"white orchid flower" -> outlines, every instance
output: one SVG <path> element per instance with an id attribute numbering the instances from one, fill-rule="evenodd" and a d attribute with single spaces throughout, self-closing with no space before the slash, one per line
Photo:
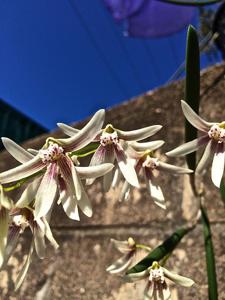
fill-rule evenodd
<path id="1" fill-rule="evenodd" d="M 196 139 L 186 143 L 178 147 L 173 150 L 166 153 L 169 156 L 183 156 L 198 150 L 201 146 L 206 145 L 206 147 L 196 169 L 196 173 L 201 173 L 206 167 L 211 160 L 213 160 L 212 165 L 211 173 L 211 177 L 213 182 L 216 187 L 220 187 L 220 185 L 224 171 L 225 157 L 224 145 L 225 139 L 225 121 L 218 123 L 212 122 L 208 122 L 204 120 L 194 112 L 191 108 L 186 102 L 182 100 L 181 105 L 183 112 L 187 120 L 196 128 L 200 131 L 203 135 Z"/>
<path id="2" fill-rule="evenodd" d="M 107 271 L 112 274 L 116 274 L 122 272 L 124 272 L 131 264 L 136 252 L 136 244 L 133 238 L 129 237 L 127 241 L 120 241 L 113 239 L 111 239 L 111 241 L 115 246 L 123 255 L 123 256 L 116 260 L 113 264 L 108 267 L 107 267 L 106 271 Z"/>
<path id="3" fill-rule="evenodd" d="M 11 224 L 9 228 L 7 243 L 5 250 L 4 261 L 5 266 L 16 247 L 18 242 L 19 236 L 23 233 L 25 229 L 29 227 L 31 231 L 33 236 L 28 254 L 24 264 L 20 271 L 15 284 L 15 289 L 18 289 L 24 280 L 30 265 L 32 257 L 34 247 L 39 258 L 43 259 L 45 256 L 45 251 L 46 247 L 45 240 L 47 238 L 55 249 L 57 249 L 58 245 L 53 236 L 49 225 L 45 217 L 35 220 L 34 215 L 33 209 L 30 207 L 22 208 L 15 208 L 11 210 L 10 214 L 11 220 Z"/>
<path id="4" fill-rule="evenodd" d="M 34 211 L 35 219 L 39 219 L 47 214 L 53 205 L 58 191 L 60 195 L 60 200 L 67 215 L 72 219 L 79 220 L 78 209 L 77 205 L 87 217 L 92 217 L 92 209 L 91 204 L 80 180 L 85 179 L 96 178 L 103 175 L 112 170 L 113 164 L 103 164 L 99 166 L 82 167 L 74 166 L 74 162 L 69 151 L 75 151 L 84 147 L 92 141 L 101 128 L 104 121 L 104 110 L 99 110 L 93 117 L 84 128 L 71 138 L 63 139 L 48 138 L 43 148 L 34 156 L 9 139 L 5 138 L 2 139 L 4 145 L 8 152 L 23 164 L 0 174 L 0 183 L 3 184 L 14 182 L 33 175 L 37 176 L 32 184 L 28 186 L 25 193 L 28 203 L 35 198 Z"/>
<path id="5" fill-rule="evenodd" d="M 158 140 L 160 141 L 155 141 L 147 143 L 134 143 L 129 144 L 129 153 L 130 157 L 132 157 L 136 172 L 138 174 L 142 171 L 144 175 L 147 187 L 149 191 L 151 197 L 158 206 L 165 209 L 166 207 L 165 202 L 165 198 L 163 194 L 162 190 L 159 184 L 160 173 L 165 171 L 170 173 L 174 175 L 187 174 L 192 172 L 192 170 L 176 166 L 163 162 L 158 158 L 154 156 L 154 151 L 163 145 L 165 141 Z M 121 193 L 120 200 L 127 200 L 129 196 L 131 185 L 125 180 Z"/>
<path id="6" fill-rule="evenodd" d="M 144 300 L 171 300 L 171 295 L 170 291 L 166 282 L 166 278 L 170 280 L 179 285 L 186 287 L 190 287 L 195 283 L 192 279 L 178 275 L 178 274 L 174 273 L 163 267 L 157 262 L 153 262 L 151 267 L 142 272 L 138 273 L 134 273 L 124 276 L 125 280 L 129 282 L 135 282 L 142 279 L 148 278 L 147 285 L 144 292 Z"/>
<path id="7" fill-rule="evenodd" d="M 139 187 L 137 175 L 131 162 L 126 152 L 126 142 L 133 141 L 137 141 L 145 139 L 153 135 L 163 127 L 160 125 L 156 125 L 143 128 L 137 130 L 129 131 L 124 131 L 114 128 L 112 124 L 108 124 L 97 136 L 96 134 L 95 141 L 100 141 L 100 144 L 93 156 L 90 163 L 91 166 L 100 164 L 105 163 L 114 163 L 116 159 L 119 168 L 124 177 L 132 186 Z M 113 173 L 109 171 L 104 177 L 103 183 L 105 192 L 109 190 L 111 186 L 113 178 Z M 77 130 L 65 124 L 59 123 L 58 126 L 63 130 L 65 134 L 71 136 L 77 132 Z M 94 179 L 90 179 L 92 180 L 87 180 L 87 184 L 91 184 Z"/>

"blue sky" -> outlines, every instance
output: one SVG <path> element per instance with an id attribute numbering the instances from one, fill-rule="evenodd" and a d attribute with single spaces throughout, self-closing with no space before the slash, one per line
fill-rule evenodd
<path id="1" fill-rule="evenodd" d="M 52 130 L 57 122 L 72 122 L 85 118 L 100 108 L 106 108 L 165 83 L 178 66 L 184 60 L 185 49 L 186 30 L 167 38 L 143 40 L 123 37 L 121 25 L 116 24 L 100 0 L 40 0 L 36 1 L 26 0 L 0 0 L 0 64 L 1 68 L 0 77 L 0 97 L 47 128 Z"/>

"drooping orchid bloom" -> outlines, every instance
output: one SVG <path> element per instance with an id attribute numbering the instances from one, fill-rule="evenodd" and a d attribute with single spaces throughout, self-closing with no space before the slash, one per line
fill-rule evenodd
<path id="1" fill-rule="evenodd" d="M 28 252 L 27 257 L 22 268 L 21 269 L 16 280 L 15 287 L 16 291 L 20 287 L 24 280 L 30 265 L 32 258 L 34 247 L 39 258 L 43 259 L 45 256 L 45 251 L 46 247 L 45 240 L 46 238 L 56 250 L 58 245 L 53 236 L 49 225 L 45 217 L 38 219 L 34 220 L 34 212 L 31 206 L 22 208 L 18 208 L 16 203 L 15 207 L 10 212 L 10 223 L 7 241 L 4 258 L 4 266 L 6 265 L 17 245 L 19 240 L 19 236 L 24 232 L 26 228 L 30 228 L 32 234 L 32 238 L 29 251 Z"/>
<path id="2" fill-rule="evenodd" d="M 35 197 L 34 211 L 35 219 L 39 219 L 48 213 L 53 205 L 58 191 L 59 193 L 59 201 L 62 205 L 67 215 L 72 219 L 79 220 L 78 210 L 77 206 L 79 206 L 83 213 L 88 217 L 92 217 L 92 209 L 91 204 L 81 182 L 81 179 L 94 178 L 101 176 L 112 170 L 113 164 L 104 164 L 100 166 L 80 167 L 74 165 L 74 161 L 70 154 L 74 151 L 81 149 L 91 142 L 96 136 L 102 127 L 105 113 L 104 110 L 99 110 L 87 124 L 87 125 L 71 138 L 60 139 L 48 138 L 42 149 L 34 156 L 9 139 L 3 138 L 3 143 L 9 153 L 22 163 L 20 166 L 4 172 L 0 174 L 0 183 L 4 184 L 17 181 L 32 176 L 36 176 L 32 184 L 27 186 L 28 197 L 23 201 L 32 201 Z"/>
<path id="3" fill-rule="evenodd" d="M 126 281 L 131 282 L 135 282 L 142 279 L 148 278 L 147 285 L 144 292 L 144 300 L 171 300 L 171 295 L 170 291 L 166 282 L 166 278 L 167 278 L 175 283 L 185 287 L 190 287 L 195 283 L 192 279 L 178 275 L 161 266 L 158 262 L 154 261 L 152 264 L 152 266 L 142 272 L 129 274 L 124 277 Z"/>
<path id="4" fill-rule="evenodd" d="M 191 108 L 186 102 L 182 100 L 181 105 L 183 112 L 187 120 L 196 128 L 203 134 L 196 139 L 186 143 L 178 147 L 173 150 L 166 153 L 169 156 L 183 156 L 198 150 L 201 146 L 206 145 L 206 147 L 196 169 L 196 173 L 201 173 L 206 167 L 211 160 L 213 160 L 212 165 L 211 173 L 211 177 L 213 182 L 216 187 L 220 187 L 220 185 L 224 171 L 225 157 L 224 145 L 225 139 L 225 121 L 218 123 L 212 122 L 208 122 L 204 120 L 194 112 Z"/>
<path id="5" fill-rule="evenodd" d="M 151 197 L 158 206 L 165 209 L 166 207 L 165 203 L 165 199 L 161 188 L 159 184 L 159 178 L 161 172 L 168 172 L 174 175 L 187 174 L 192 172 L 192 170 L 172 165 L 164 162 L 155 156 L 154 151 L 163 145 L 165 141 L 160 140 L 151 142 L 143 143 L 137 143 L 137 142 L 129 144 L 129 154 L 133 161 L 137 175 L 142 171 L 144 175 L 147 187 L 149 191 Z M 131 186 L 126 180 L 122 188 L 120 200 L 128 199 Z"/>
<path id="6" fill-rule="evenodd" d="M 111 241 L 115 246 L 123 255 L 123 256 L 118 259 L 112 264 L 108 267 L 107 267 L 106 271 L 112 274 L 115 274 L 123 272 L 128 269 L 128 268 L 131 264 L 136 252 L 136 243 L 133 238 L 129 237 L 127 241 L 120 241 L 113 239 L 111 239 Z"/>
<path id="7" fill-rule="evenodd" d="M 90 163 L 90 167 L 104 163 L 113 163 L 117 162 L 118 167 L 126 180 L 131 186 L 139 187 L 138 178 L 132 163 L 126 152 L 127 142 L 134 141 L 139 141 L 147 138 L 153 135 L 163 127 L 160 125 L 154 125 L 131 131 L 124 131 L 114 128 L 112 124 L 108 124 L 98 135 L 96 135 L 95 141 L 99 141 L 100 144 L 93 156 Z M 108 172 L 104 177 L 103 182 L 105 191 L 108 191 L 112 183 L 113 177 L 113 172 Z M 77 130 L 65 124 L 59 123 L 58 122 L 58 126 L 62 129 L 64 133 L 70 136 L 76 134 Z M 92 180 L 87 180 L 87 184 L 91 184 L 94 179 L 90 179 Z"/>

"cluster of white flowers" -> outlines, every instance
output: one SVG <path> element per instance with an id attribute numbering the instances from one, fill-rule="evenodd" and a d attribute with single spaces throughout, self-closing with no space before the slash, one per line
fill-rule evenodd
<path id="1" fill-rule="evenodd" d="M 162 125 L 155 125 L 131 131 L 124 131 L 115 128 L 110 124 L 103 128 L 105 114 L 105 110 L 99 110 L 86 125 L 83 129 L 78 130 L 62 123 L 57 124 L 68 137 L 59 139 L 49 137 L 40 150 L 24 149 L 8 138 L 1 138 L 6 150 L 21 164 L 14 168 L 0 173 L 0 225 L 1 229 L 0 238 L 0 267 L 4 266 L 15 248 L 19 236 L 26 228 L 30 228 L 33 237 L 25 265 L 17 280 L 16 287 L 18 288 L 22 283 L 32 258 L 33 248 L 41 259 L 45 257 L 45 239 L 48 239 L 55 249 L 58 245 L 52 234 L 49 224 L 53 210 L 56 204 L 61 205 L 69 218 L 79 221 L 79 214 L 81 210 L 88 218 L 92 216 L 92 205 L 82 184 L 91 185 L 97 177 L 103 177 L 104 190 L 107 191 L 118 183 L 118 178 L 122 178 L 124 182 L 121 193 L 120 200 L 128 198 L 131 187 L 139 187 L 138 177 L 141 171 L 144 175 L 151 198 L 162 208 L 166 208 L 164 195 L 159 185 L 160 172 L 168 172 L 172 174 L 187 174 L 193 171 L 163 162 L 154 152 L 164 144 L 162 140 L 143 142 L 139 142 L 152 136 L 161 129 Z M 186 103 L 182 102 L 183 111 L 188 120 L 201 131 L 206 134 L 166 154 L 171 155 L 184 155 L 196 150 L 200 145 L 208 144 L 197 169 L 202 170 L 209 158 L 211 153 L 215 153 L 212 170 L 212 179 L 216 186 L 220 185 L 224 167 L 224 123 L 210 123 L 206 122 L 196 115 Z M 156 262 L 144 273 L 149 275 L 148 289 L 146 299 L 170 299 L 159 295 L 168 295 L 165 277 L 176 279 Z M 117 261 L 106 270 L 112 273 L 123 271 L 130 265 L 137 249 L 135 241 L 131 237 L 125 242 L 113 241 L 124 256 Z M 7 184 L 27 183 L 19 199 L 14 202 L 7 198 L 3 190 L 7 190 Z M 75 155 L 81 150 L 85 150 L 93 142 L 98 145 L 90 161 L 90 165 L 86 167 L 79 165 L 79 157 Z M 191 280 L 182 285 L 191 285 Z"/>

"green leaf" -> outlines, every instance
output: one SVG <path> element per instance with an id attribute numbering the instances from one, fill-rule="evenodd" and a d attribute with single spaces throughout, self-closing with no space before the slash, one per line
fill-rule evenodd
<path id="1" fill-rule="evenodd" d="M 225 186 L 223 180 L 221 181 L 220 190 L 221 197 L 222 199 L 225 206 Z"/>
<path id="2" fill-rule="evenodd" d="M 217 300 L 218 298 L 217 283 L 216 274 L 215 259 L 213 247 L 213 243 L 211 234 L 210 225 L 207 214 L 205 209 L 201 206 L 202 222 L 203 226 L 204 240 L 205 244 L 206 262 L 207 267 L 208 283 L 208 292 L 209 300 Z"/>
<path id="3" fill-rule="evenodd" d="M 190 228 L 181 228 L 176 231 L 167 239 L 160 245 L 152 251 L 142 260 L 137 264 L 126 272 L 126 274 L 136 273 L 141 272 L 145 270 L 152 265 L 153 262 L 162 260 L 162 259 L 173 251 L 181 240 L 192 228 L 188 227 Z"/>
<path id="4" fill-rule="evenodd" d="M 177 5 L 194 6 L 201 6 L 210 5 L 221 2 L 223 0 L 207 0 L 209 1 L 202 0 L 198 1 L 194 0 L 189 0 L 185 1 L 179 0 L 159 0 L 159 1 L 168 3 Z"/>
<path id="5" fill-rule="evenodd" d="M 95 142 L 89 144 L 88 145 L 81 149 L 77 151 L 72 152 L 71 155 L 72 156 L 76 155 L 78 157 L 84 157 L 89 155 L 95 152 L 98 147 L 99 147 L 99 143 Z"/>
<path id="6" fill-rule="evenodd" d="M 198 36 L 196 31 L 193 26 L 189 26 L 187 35 L 186 56 L 186 69 L 185 92 L 185 100 L 198 115 L 199 110 L 200 96 L 200 68 L 199 47 Z M 185 142 L 188 142 L 192 140 L 197 138 L 197 129 L 194 127 L 186 120 L 185 123 Z M 196 166 L 196 152 L 186 155 L 187 164 L 190 169 L 195 170 Z"/>

